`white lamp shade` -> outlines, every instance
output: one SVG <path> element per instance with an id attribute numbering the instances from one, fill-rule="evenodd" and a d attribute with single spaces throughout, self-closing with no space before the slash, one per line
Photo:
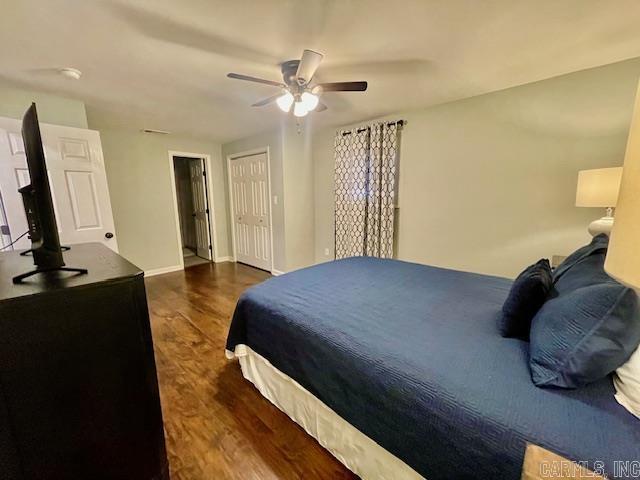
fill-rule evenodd
<path id="1" fill-rule="evenodd" d="M 605 266 L 607 273 L 625 285 L 638 289 L 640 285 L 640 87 L 636 94 L 635 105 L 627 143 L 623 173 L 614 226 L 611 235 Z"/>
<path id="2" fill-rule="evenodd" d="M 603 168 L 599 169 L 583 170 L 579 172 L 576 196 L 576 207 L 598 207 L 607 208 L 616 206 L 620 187 L 623 167 L 615 167 L 613 168 Z"/>

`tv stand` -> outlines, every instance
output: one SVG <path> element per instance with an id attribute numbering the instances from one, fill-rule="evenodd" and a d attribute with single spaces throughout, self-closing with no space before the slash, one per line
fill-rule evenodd
<path id="1" fill-rule="evenodd" d="M 87 266 L 88 275 L 51 275 L 17 285 L 10 279 L 34 267 L 30 258 L 13 251 L 0 253 L 0 480 L 70 479 L 89 480 L 170 480 L 164 440 L 162 417 L 143 272 L 102 244 L 73 244 L 65 259 L 69 264 Z"/>
<path id="2" fill-rule="evenodd" d="M 58 271 L 71 272 L 75 273 L 79 275 L 87 274 L 88 270 L 84 268 L 80 268 L 61 266 L 62 267 L 41 268 L 37 268 L 33 270 L 13 277 L 13 284 L 19 284 L 27 278 L 37 274 Z M 20 256 L 31 256 L 34 250 L 30 249 L 19 253 Z M 72 248 L 68 246 L 60 246 L 60 251 L 68 251 Z"/>
<path id="3" fill-rule="evenodd" d="M 34 275 L 41 273 L 53 272 L 56 271 L 73 272 L 79 275 L 88 274 L 88 270 L 83 268 L 78 268 L 70 267 L 62 266 L 64 267 L 43 268 L 39 268 L 32 271 L 21 274 L 13 277 L 13 284 L 20 284 L 25 279 Z"/>
<path id="4" fill-rule="evenodd" d="M 20 253 L 21 256 L 29 256 L 33 251 L 33 249 L 29 249 Z M 72 248 L 68 246 L 62 246 L 60 247 L 61 251 L 68 251 Z"/>

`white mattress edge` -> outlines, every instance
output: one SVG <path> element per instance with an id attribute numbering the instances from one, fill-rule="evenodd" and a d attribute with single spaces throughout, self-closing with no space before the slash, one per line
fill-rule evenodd
<path id="1" fill-rule="evenodd" d="M 351 425 L 298 383 L 277 369 L 266 359 L 245 345 L 236 345 L 234 353 L 226 349 L 225 354 L 228 359 L 238 358 L 244 378 L 251 382 L 265 398 L 286 414 L 316 440 L 347 468 L 365 480 L 414 480 L 425 479 L 409 466 Z"/>

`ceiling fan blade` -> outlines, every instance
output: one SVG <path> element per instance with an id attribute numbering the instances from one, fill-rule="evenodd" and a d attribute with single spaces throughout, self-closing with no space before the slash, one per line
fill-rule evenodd
<path id="1" fill-rule="evenodd" d="M 264 99 L 253 104 L 252 103 L 252 107 L 260 107 L 276 101 L 279 97 L 283 95 L 282 91 L 279 93 L 271 96 Z"/>
<path id="2" fill-rule="evenodd" d="M 234 73 L 228 73 L 227 76 L 229 78 L 242 80 L 269 85 L 280 87 L 286 87 L 283 83 L 259 78 L 240 74 Z"/>
<path id="3" fill-rule="evenodd" d="M 320 102 L 319 102 L 315 110 L 317 112 L 321 112 L 327 110 L 328 107 L 324 103 Z"/>
<path id="4" fill-rule="evenodd" d="M 366 91 L 369 84 L 365 81 L 355 81 L 353 82 L 336 82 L 322 83 L 317 85 L 320 89 L 321 92 L 351 91 Z"/>
<path id="5" fill-rule="evenodd" d="M 323 55 L 311 50 L 305 49 L 297 69 L 296 78 L 299 85 L 305 85 L 309 83 L 313 77 L 323 58 Z"/>

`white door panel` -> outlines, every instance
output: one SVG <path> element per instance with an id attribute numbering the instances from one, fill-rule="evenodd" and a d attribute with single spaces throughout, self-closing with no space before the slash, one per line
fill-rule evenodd
<path id="1" fill-rule="evenodd" d="M 115 233 L 110 200 L 99 132 L 88 130 L 40 123 L 40 127 L 44 148 L 51 190 L 61 243 L 67 245 L 78 243 L 100 241 L 117 252 L 117 240 Z M 18 188 L 29 183 L 29 177 L 21 134 L 21 122 L 14 119 L 0 118 L 0 191 L 3 196 L 5 211 L 13 240 L 28 229 Z M 25 237 L 14 244 L 16 249 L 29 248 L 31 242 Z M 109 233 L 113 234 L 112 238 L 107 238 Z"/>
<path id="2" fill-rule="evenodd" d="M 271 271 L 271 250 L 270 209 L 268 185 L 267 154 L 262 153 L 243 157 L 235 158 L 230 161 L 230 170 L 232 194 L 233 220 L 233 225 L 235 236 L 235 248 L 237 261 Z"/>
<path id="3" fill-rule="evenodd" d="M 189 162 L 194 215 L 195 223 L 197 255 L 203 258 L 211 260 L 209 220 L 208 216 L 206 196 L 206 177 L 204 172 L 202 159 L 194 159 Z"/>

